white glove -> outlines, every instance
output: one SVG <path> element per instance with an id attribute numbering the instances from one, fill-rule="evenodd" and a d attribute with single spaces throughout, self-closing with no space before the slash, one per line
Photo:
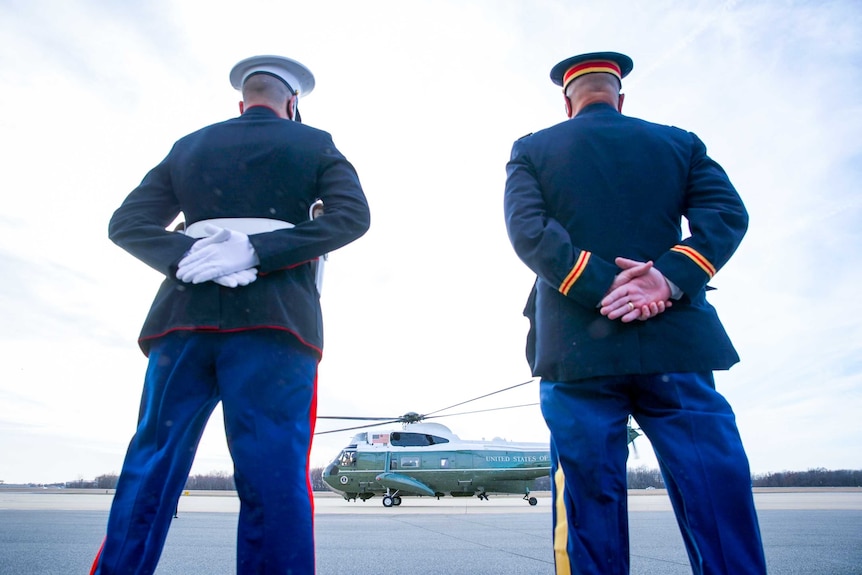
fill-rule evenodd
<path id="1" fill-rule="evenodd" d="M 197 241 L 179 263 L 176 276 L 182 281 L 196 284 L 214 280 L 223 276 L 250 269 L 259 264 L 259 259 L 246 234 L 210 225 L 206 225 L 203 230 L 210 236 Z M 195 247 L 201 243 L 203 247 Z"/>
<path id="2" fill-rule="evenodd" d="M 215 226 L 205 226 L 204 230 L 209 232 L 211 228 L 218 230 L 214 233 L 206 237 L 197 240 L 192 246 L 187 254 L 200 250 L 202 248 L 215 243 L 220 243 L 226 241 L 230 236 L 230 230 L 222 228 L 218 228 Z"/>
<path id="3" fill-rule="evenodd" d="M 214 282 L 225 287 L 232 288 L 240 286 L 245 286 L 253 282 L 257 279 L 257 268 L 248 268 L 250 269 L 243 270 L 229 274 L 224 275 L 213 279 Z"/>

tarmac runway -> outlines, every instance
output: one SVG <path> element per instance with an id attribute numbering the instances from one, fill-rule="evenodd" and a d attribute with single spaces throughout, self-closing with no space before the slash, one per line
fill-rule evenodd
<path id="1" fill-rule="evenodd" d="M 539 505 L 531 507 L 518 497 L 493 497 L 489 500 L 405 498 L 402 506 L 384 509 L 378 500 L 349 503 L 327 493 L 316 497 L 316 539 L 318 575 L 390 575 L 410 573 L 434 575 L 510 575 L 553 574 L 550 525 L 550 498 L 538 493 Z M 0 575 L 59 575 L 86 574 L 103 535 L 112 494 L 107 492 L 59 490 L 21 491 L 0 488 Z M 792 491 L 759 489 L 755 494 L 770 573 L 774 575 L 862 575 L 862 489 Z M 175 519 L 156 575 L 234 575 L 235 529 L 239 501 L 233 495 L 191 492 L 180 499 L 179 517 Z M 632 492 L 630 498 L 631 575 L 681 575 L 691 573 L 683 545 L 664 491 Z"/>

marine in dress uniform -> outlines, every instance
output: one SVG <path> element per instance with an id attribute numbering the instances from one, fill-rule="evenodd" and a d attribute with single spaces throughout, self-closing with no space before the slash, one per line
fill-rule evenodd
<path id="1" fill-rule="evenodd" d="M 627 416 L 632 413 L 653 444 L 695 574 L 765 574 L 764 558 L 751 489 L 749 466 L 730 406 L 715 389 L 712 370 L 730 368 L 739 359 L 713 307 L 706 300 L 707 284 L 731 257 L 747 229 L 749 215 L 724 170 L 707 155 L 705 145 L 691 132 L 622 115 L 621 80 L 634 68 L 631 58 L 615 52 L 597 52 L 568 58 L 551 69 L 552 82 L 563 87 L 570 119 L 515 141 L 507 168 L 504 205 L 508 234 L 517 255 L 538 276 L 524 312 L 531 324 L 526 353 L 534 376 L 541 377 L 541 408 L 552 435 L 552 483 L 555 500 L 553 535 L 557 574 L 628 574 L 629 560 L 626 496 Z M 673 299 L 661 301 L 659 313 L 639 310 L 656 302 L 625 300 L 611 305 L 611 293 L 625 295 L 629 285 L 618 280 L 626 273 L 617 257 L 651 267 Z M 579 87 L 572 83 L 595 73 L 615 79 L 612 101 L 587 100 L 576 110 L 571 97 Z M 680 221 L 688 219 L 691 235 L 684 238 Z"/>
<path id="2" fill-rule="evenodd" d="M 111 217 L 109 237 L 122 248 L 165 275 L 140 334 L 139 344 L 149 359 L 136 433 L 130 443 L 109 518 L 106 540 L 93 568 L 97 574 L 153 574 L 204 426 L 218 401 L 223 403 L 224 421 L 241 506 L 238 529 L 237 574 L 312 574 L 314 570 L 313 516 L 308 460 L 316 413 L 317 368 L 323 349 L 322 316 L 315 276 L 318 258 L 360 237 L 369 227 L 369 209 L 356 172 L 326 132 L 299 123 L 297 102 L 314 88 L 314 77 L 303 64 L 278 56 L 256 56 L 239 62 L 230 73 L 231 85 L 244 93 L 238 117 L 203 128 L 177 141 L 165 159 L 147 174 Z M 166 230 L 181 213 L 185 219 L 185 231 Z M 308 216 L 322 201 L 323 213 L 312 219 Z"/>

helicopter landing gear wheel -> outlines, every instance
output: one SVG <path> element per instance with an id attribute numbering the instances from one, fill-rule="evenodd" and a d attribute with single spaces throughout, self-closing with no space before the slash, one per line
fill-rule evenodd
<path id="1" fill-rule="evenodd" d="M 537 505 L 537 499 L 534 497 L 530 497 L 528 500 L 528 502 L 530 506 L 534 506 Z"/>
<path id="2" fill-rule="evenodd" d="M 398 506 L 402 503 L 401 497 L 397 494 L 401 491 L 397 490 L 391 493 L 388 488 L 386 493 L 383 497 L 382 504 L 383 502 L 384 507 L 389 508 L 393 506 Z"/>

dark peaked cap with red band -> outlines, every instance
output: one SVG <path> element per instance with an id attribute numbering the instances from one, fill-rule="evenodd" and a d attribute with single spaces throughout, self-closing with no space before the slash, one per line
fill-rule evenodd
<path id="1" fill-rule="evenodd" d="M 633 68 L 633 60 L 627 56 L 616 52 L 594 52 L 571 57 L 560 62 L 552 68 L 550 75 L 552 81 L 557 85 L 562 87 L 564 91 L 569 83 L 580 76 L 591 73 L 609 73 L 615 76 L 620 80 L 630 73 Z"/>

